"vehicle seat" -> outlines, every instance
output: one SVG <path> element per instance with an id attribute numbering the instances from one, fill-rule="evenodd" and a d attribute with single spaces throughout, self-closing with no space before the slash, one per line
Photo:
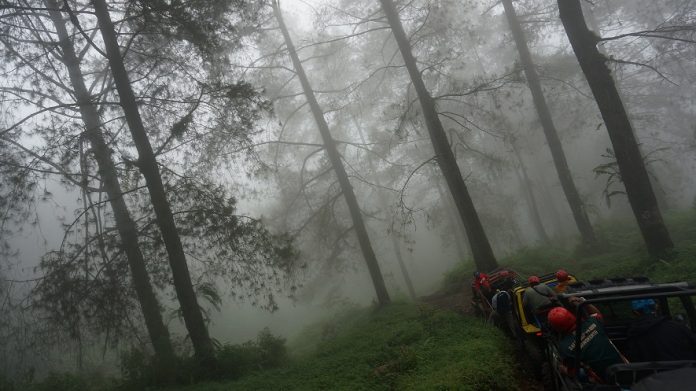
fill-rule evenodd
<path id="1" fill-rule="evenodd" d="M 648 362 L 621 364 L 617 364 L 610 366 L 607 370 L 607 376 L 610 383 L 616 384 L 624 388 L 630 388 L 633 384 L 642 379 L 657 373 L 683 368 L 696 368 L 696 361 L 688 360 L 683 361 L 672 361 Z"/>

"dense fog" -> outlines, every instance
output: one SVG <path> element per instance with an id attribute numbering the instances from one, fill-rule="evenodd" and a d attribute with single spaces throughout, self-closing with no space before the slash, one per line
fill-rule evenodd
<path id="1" fill-rule="evenodd" d="M 1 82 L 0 94 L 0 374 L 11 379 L 34 368 L 38 376 L 57 370 L 118 372 L 120 353 L 136 347 L 164 356 L 169 350 L 204 357 L 213 345 L 253 340 L 263 327 L 291 341 L 308 325 L 351 308 L 417 299 L 438 291 L 445 273 L 456 268 L 487 270 L 518 250 L 541 245 L 590 248 L 599 244 L 595 228 L 617 220 L 639 225 L 651 255 L 672 247 L 660 233 L 661 213 L 694 207 L 696 200 L 696 28 L 696 8 L 691 0 L 617 0 L 581 1 L 585 19 L 627 114 L 629 128 L 617 126 L 618 106 L 598 100 L 588 81 L 597 74 L 582 69 L 554 0 L 513 1 L 522 35 L 514 38 L 503 1 L 410 0 L 406 1 L 321 0 L 172 2 L 168 1 L 0 1 Z M 384 4 L 394 4 L 409 45 L 400 46 Z M 171 340 L 156 348 L 151 341 L 167 333 Z M 531 57 L 522 55 L 518 38 L 523 40 Z"/>

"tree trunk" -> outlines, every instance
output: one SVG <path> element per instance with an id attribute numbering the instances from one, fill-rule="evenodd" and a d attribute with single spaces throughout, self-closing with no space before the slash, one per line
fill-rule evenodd
<path id="1" fill-rule="evenodd" d="M 99 114 L 85 85 L 83 75 L 80 69 L 80 63 L 60 12 L 58 3 L 54 0 L 46 0 L 45 3 L 57 33 L 62 54 L 62 60 L 68 71 L 82 118 L 86 128 L 85 136 L 90 143 L 98 166 L 98 172 L 109 200 L 121 241 L 121 245 L 127 258 L 134 286 L 152 344 L 156 355 L 161 362 L 172 362 L 174 355 L 168 330 L 163 321 L 159 304 L 150 281 L 138 240 L 136 225 L 132 219 L 124 199 L 114 162 L 111 158 L 111 152 L 103 136 Z"/>
<path id="2" fill-rule="evenodd" d="M 650 255 L 657 257 L 664 255 L 673 248 L 673 243 L 663 220 L 635 135 L 610 71 L 605 62 L 606 58 L 597 50 L 598 37 L 588 29 L 578 0 L 558 0 L 560 15 L 567 35 L 596 101 L 607 128 L 629 201 Z"/>
<path id="3" fill-rule="evenodd" d="M 416 293 L 409 273 L 403 258 L 400 246 L 394 234 L 390 232 L 390 237 L 395 254 L 396 254 L 396 258 L 403 276 L 409 295 L 413 301 L 417 299 Z"/>
<path id="4" fill-rule="evenodd" d="M 515 167 L 515 172 L 527 196 L 527 198 L 530 214 L 538 235 L 542 242 L 546 244 L 550 243 L 549 237 L 545 229 L 540 215 L 530 179 L 528 176 L 527 170 L 514 140 L 511 143 L 513 151 L 519 163 L 519 172 Z M 522 173 L 520 176 L 520 170 Z"/>
<path id="5" fill-rule="evenodd" d="M 536 178 L 539 183 L 539 193 L 537 193 L 540 197 L 540 204 L 544 205 L 544 209 L 551 218 L 553 227 L 550 231 L 555 233 L 555 236 L 561 236 L 566 237 L 569 232 L 568 231 L 573 229 L 567 227 L 567 218 L 561 215 L 561 214 L 556 206 L 556 202 L 558 198 L 554 196 L 555 189 L 546 182 L 546 177 L 542 175 Z"/>
<path id="6" fill-rule="evenodd" d="M 402 254 L 399 242 L 394 234 L 393 231 L 389 234 L 394 252 L 401 272 L 410 297 L 414 300 L 418 299 L 409 273 L 404 260 Z M 351 116 L 352 119 L 360 136 L 362 142 L 365 144 L 368 143 L 362 129 L 355 116 Z M 383 193 L 378 190 L 379 203 L 384 211 L 388 211 L 388 202 Z M 368 155 L 367 158 L 368 165 L 372 172 L 376 173 L 377 170 L 374 164 L 372 155 Z M 378 179 L 376 182 L 377 186 L 381 186 Z"/>
<path id="7" fill-rule="evenodd" d="M 274 12 L 285 40 L 288 51 L 317 125 L 319 129 L 327 155 L 337 176 L 344 197 L 348 207 L 356 234 L 376 292 L 378 303 L 382 306 L 390 303 L 390 298 L 364 223 L 359 205 L 342 162 L 340 154 L 332 137 L 329 128 L 306 75 L 301 62 L 296 52 L 288 31 L 284 23 L 277 0 L 272 3 Z"/>
<path id="8" fill-rule="evenodd" d="M 511 0 L 502 0 L 505 9 L 505 13 L 517 47 L 520 58 L 524 68 L 529 88 L 548 144 L 561 185 L 584 243 L 588 245 L 596 244 L 596 237 L 572 177 L 564 151 L 543 93 L 540 81 L 523 32 Z"/>
<path id="9" fill-rule="evenodd" d="M 158 165 L 154 153 L 143 124 L 129 78 L 123 62 L 115 31 L 105 0 L 92 0 L 111 69 L 120 99 L 120 104 L 123 110 L 135 145 L 139 155 L 137 165 L 144 176 L 161 234 L 167 251 L 177 297 L 180 304 L 185 324 L 198 359 L 203 366 L 213 369 L 217 366 L 214 350 L 191 280 L 184 251 L 166 195 Z"/>
<path id="10" fill-rule="evenodd" d="M 652 186 L 654 191 L 658 206 L 661 211 L 666 211 L 670 209 L 669 201 L 667 197 L 667 193 L 662 185 L 658 179 L 653 174 L 648 168 L 648 175 L 650 179 L 651 186 Z"/>
<path id="11" fill-rule="evenodd" d="M 486 271 L 491 270 L 497 267 L 497 262 L 491 247 L 452 151 L 437 112 L 435 102 L 425 86 L 402 25 L 396 8 L 391 0 L 380 0 L 381 4 L 389 23 L 418 96 L 438 164 L 444 176 L 462 221 L 465 227 L 476 266 L 479 270 Z"/>
<path id="12" fill-rule="evenodd" d="M 459 262 L 462 262 L 468 258 L 468 254 L 466 253 L 465 248 L 462 244 L 462 241 L 466 240 L 465 228 L 464 227 L 461 219 L 455 218 L 453 214 L 458 212 L 450 193 L 446 193 L 442 187 L 439 175 L 436 180 L 436 185 L 440 198 L 444 205 L 445 213 L 452 229 L 454 230 L 455 246 L 459 258 Z"/>

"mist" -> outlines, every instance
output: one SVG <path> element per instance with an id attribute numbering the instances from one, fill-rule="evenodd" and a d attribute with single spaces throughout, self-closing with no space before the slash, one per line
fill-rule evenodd
<path id="1" fill-rule="evenodd" d="M 0 297 L 4 319 L 0 323 L 0 381 L 39 380 L 54 372 L 123 375 L 124 353 L 136 351 L 170 364 L 175 357 L 193 357 L 205 368 L 217 367 L 219 349 L 261 340 L 264 328 L 292 349 L 312 328 L 363 308 L 379 311 L 395 303 L 426 303 L 433 297 L 468 295 L 471 273 L 511 266 L 544 274 L 572 259 L 612 251 L 611 229 L 623 226 L 643 258 L 671 263 L 687 235 L 673 227 L 696 206 L 696 40 L 696 14 L 691 0 L 583 2 L 578 13 L 551 0 L 457 2 L 453 0 L 379 1 L 328 0 L 225 2 L 67 2 L 19 0 L 0 3 L 2 75 L 0 112 Z M 518 259 L 533 251 L 564 256 L 525 266 Z M 469 296 L 456 296 L 458 310 L 468 306 Z"/>

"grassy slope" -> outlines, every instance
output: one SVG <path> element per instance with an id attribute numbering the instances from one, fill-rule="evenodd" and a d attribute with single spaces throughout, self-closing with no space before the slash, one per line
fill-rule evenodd
<path id="1" fill-rule="evenodd" d="M 646 276 L 656 281 L 662 282 L 682 280 L 696 282 L 696 210 L 685 210 L 665 213 L 666 221 L 675 245 L 676 257 L 667 261 L 652 261 L 648 256 L 638 229 L 633 220 L 604 222 L 596 226 L 597 234 L 603 241 L 604 250 L 597 254 L 583 254 L 568 248 L 549 246 L 542 246 L 522 249 L 510 256 L 500 260 L 500 264 L 510 267 L 524 275 L 541 274 L 551 272 L 562 267 L 577 275 L 581 279 L 590 279 L 600 277 L 629 276 Z M 445 289 L 454 290 L 470 279 L 474 264 L 468 262 L 461 265 L 445 276 Z"/>
<path id="2" fill-rule="evenodd" d="M 304 353 L 282 369 L 260 372 L 234 382 L 201 384 L 180 389 L 183 391 L 205 391 L 234 389 L 249 390 L 271 389 L 276 390 L 363 390 L 433 390 L 437 389 L 478 390 L 515 389 L 512 352 L 508 342 L 496 329 L 481 326 L 481 321 L 412 304 L 395 304 L 380 312 L 355 311 L 339 319 L 310 328 L 295 344 L 295 350 Z M 582 279 L 617 276 L 647 276 L 657 281 L 696 280 L 696 210 L 669 213 L 665 216 L 676 247 L 676 257 L 668 261 L 649 260 L 634 220 L 599 223 L 596 231 L 605 243 L 601 253 L 585 254 L 564 247 L 544 246 L 523 249 L 499 262 L 526 275 L 549 272 L 563 266 Z M 456 291 L 469 282 L 473 264 L 466 261 L 445 276 L 444 285 L 446 290 Z"/>
<path id="3" fill-rule="evenodd" d="M 179 391 L 206 391 L 236 389 L 243 390 L 391 390 L 429 390 L 446 389 L 469 390 L 515 390 L 513 355 L 508 342 L 497 329 L 483 326 L 481 320 L 413 304 L 398 303 L 377 312 L 370 310 L 355 311 L 342 318 L 308 330 L 298 343 L 304 346 L 305 355 L 297 357 L 286 367 L 257 373 L 233 382 L 200 384 L 183 388 Z"/>
<path id="4" fill-rule="evenodd" d="M 249 390 L 446 390 L 516 390 L 514 357 L 509 341 L 496 329 L 484 326 L 480 319 L 470 318 L 416 304 L 396 303 L 380 311 L 368 309 L 350 311 L 335 319 L 312 326 L 289 348 L 297 355 L 283 368 L 254 373 L 239 380 L 221 383 L 204 383 L 176 389 L 180 391 Z M 523 249 L 500 261 L 501 265 L 513 268 L 525 275 L 550 272 L 562 266 L 582 278 L 643 275 L 658 281 L 686 280 L 696 283 L 696 210 L 669 212 L 665 216 L 676 247 L 676 256 L 668 261 L 655 261 L 648 258 L 634 220 L 614 221 L 597 225 L 597 232 L 606 244 L 602 253 L 583 254 L 564 247 L 544 246 Z M 44 384 L 36 384 L 31 390 L 48 390 L 115 389 L 111 381 L 85 378 L 76 375 L 64 374 Z M 469 284 L 473 263 L 465 262 L 446 275 L 444 281 L 445 290 L 458 291 Z"/>

